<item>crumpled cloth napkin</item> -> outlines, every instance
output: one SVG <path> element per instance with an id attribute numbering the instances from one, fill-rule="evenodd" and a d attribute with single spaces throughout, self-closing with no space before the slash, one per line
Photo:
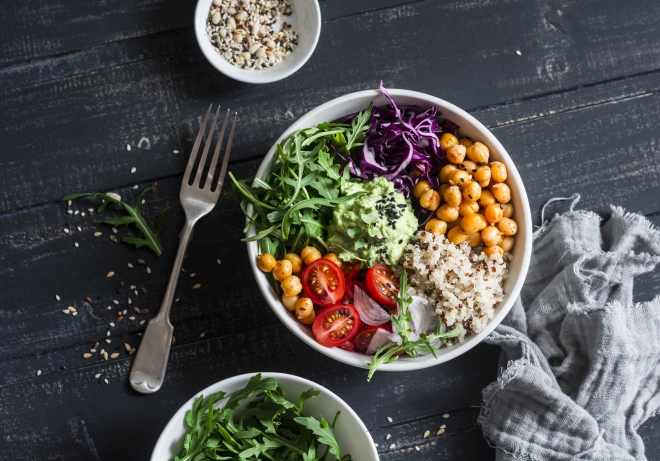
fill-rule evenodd
<path id="1" fill-rule="evenodd" d="M 660 410 L 660 295 L 649 302 L 633 303 L 633 280 L 636 276 L 653 270 L 660 261 L 660 232 L 641 215 L 624 212 L 622 208 L 612 206 L 612 217 L 601 227 L 601 218 L 593 212 L 575 211 L 571 211 L 555 218 L 535 232 L 530 268 L 520 296 L 505 320 L 484 342 L 502 347 L 499 378 L 483 391 L 483 403 L 479 421 L 487 439 L 497 450 L 497 460 L 646 460 L 643 442 L 637 432 L 638 427 Z M 575 193 L 573 206 L 580 197 Z"/>

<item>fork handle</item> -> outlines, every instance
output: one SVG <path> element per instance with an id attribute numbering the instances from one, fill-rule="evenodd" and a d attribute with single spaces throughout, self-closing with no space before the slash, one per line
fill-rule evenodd
<path id="1" fill-rule="evenodd" d="M 185 254 L 190 240 L 195 222 L 188 219 L 180 235 L 180 241 L 173 267 L 165 294 L 158 315 L 150 321 L 145 331 L 130 373 L 130 381 L 132 388 L 141 393 L 148 394 L 156 392 L 160 389 L 164 380 L 173 334 L 173 327 L 169 319 L 170 311 Z"/>

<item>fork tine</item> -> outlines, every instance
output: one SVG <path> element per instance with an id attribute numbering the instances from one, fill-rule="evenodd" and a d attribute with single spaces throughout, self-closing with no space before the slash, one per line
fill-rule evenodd
<path id="1" fill-rule="evenodd" d="M 213 141 L 213 134 L 216 126 L 220 108 L 218 105 L 215 116 L 206 139 L 204 148 L 192 186 L 199 187 L 200 183 L 200 179 L 206 162 L 208 152 Z"/>
<path id="2" fill-rule="evenodd" d="M 219 154 L 221 149 L 230 111 L 228 109 L 222 125 L 216 146 L 212 159 L 205 184 L 204 189 L 211 190 L 212 185 L 216 167 L 219 158 Z"/>
<path id="3" fill-rule="evenodd" d="M 218 184 L 214 193 L 214 194 L 218 195 L 222 188 L 224 181 L 228 164 L 232 143 L 235 127 L 237 115 L 236 111 L 228 139 L 227 145 L 225 153 L 223 160 L 222 167 L 218 179 Z"/>
<path id="4" fill-rule="evenodd" d="M 192 149 L 192 151 L 185 171 L 183 180 L 183 184 L 188 184 L 191 172 L 202 140 L 206 127 L 210 112 L 211 112 L 212 104 L 211 104 L 208 109 L 201 126 Z"/>

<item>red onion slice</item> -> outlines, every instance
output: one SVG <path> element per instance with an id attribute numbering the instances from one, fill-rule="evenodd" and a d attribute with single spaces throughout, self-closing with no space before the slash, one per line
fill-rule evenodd
<path id="1" fill-rule="evenodd" d="M 393 341 L 389 340 L 390 332 L 382 328 L 379 328 L 374 334 L 368 347 L 365 353 L 368 355 L 374 355 L 378 347 L 381 347 Z"/>
<path id="2" fill-rule="evenodd" d="M 368 296 L 369 295 L 356 285 L 354 289 L 354 306 L 359 313 L 361 320 L 366 324 L 372 326 L 377 325 L 381 325 L 389 321 L 390 321 L 390 314 L 376 302 Z"/>

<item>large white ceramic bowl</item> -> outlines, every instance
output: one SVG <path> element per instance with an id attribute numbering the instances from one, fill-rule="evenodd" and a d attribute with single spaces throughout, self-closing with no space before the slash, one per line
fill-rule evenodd
<path id="1" fill-rule="evenodd" d="M 280 373 L 262 373 L 263 378 L 275 378 L 285 394 L 286 398 L 293 402 L 297 402 L 301 393 L 312 387 L 322 391 L 320 395 L 305 402 L 304 410 L 307 415 L 316 417 L 323 416 L 327 419 L 333 418 L 337 412 L 341 411 L 335 430 L 336 438 L 341 450 L 342 454 L 351 454 L 353 459 L 357 461 L 378 461 L 379 459 L 373 440 L 368 430 L 355 412 L 339 397 L 324 387 L 313 382 L 297 376 Z M 184 418 L 186 411 L 192 408 L 194 401 L 201 395 L 207 396 L 216 392 L 223 391 L 230 394 L 243 388 L 256 373 L 251 373 L 232 377 L 214 384 L 196 394 L 179 409 L 170 420 L 161 434 L 152 453 L 151 461 L 171 461 L 181 448 L 185 431 Z M 228 397 L 217 403 L 216 408 L 220 407 L 226 403 Z"/>
<path id="2" fill-rule="evenodd" d="M 389 92 L 397 104 L 415 104 L 425 109 L 434 106 L 438 107 L 443 116 L 459 125 L 459 134 L 483 143 L 490 149 L 490 159 L 503 162 L 508 170 L 507 185 L 511 188 L 512 203 L 515 211 L 512 217 L 518 224 L 518 232 L 509 269 L 509 277 L 504 284 L 505 295 L 503 301 L 495 311 L 495 316 L 481 333 L 468 336 L 464 342 L 440 350 L 436 359 L 431 354 L 417 358 L 403 357 L 393 363 L 380 366 L 380 371 L 404 371 L 425 368 L 446 362 L 466 352 L 478 344 L 500 324 L 511 308 L 521 289 L 527 273 L 532 249 L 532 225 L 528 199 L 520 175 L 506 150 L 488 129 L 468 113 L 447 101 L 422 93 L 392 88 Z M 376 106 L 386 105 L 390 102 L 376 90 L 367 90 L 346 95 L 330 101 L 307 113 L 289 127 L 269 150 L 257 173 L 257 177 L 264 179 L 272 169 L 276 160 L 276 146 L 294 131 L 307 127 L 312 127 L 322 122 L 335 120 L 343 116 L 366 109 L 372 100 Z M 320 352 L 341 362 L 366 369 L 370 361 L 369 356 L 335 347 L 327 348 L 317 342 L 310 328 L 298 322 L 292 314 L 286 310 L 265 275 L 257 266 L 258 246 L 256 242 L 248 242 L 247 247 L 250 263 L 258 285 L 264 297 L 274 312 L 284 324 L 288 328 L 305 343 Z M 254 236 L 254 228 L 247 235 Z"/>
<path id="3" fill-rule="evenodd" d="M 218 70 L 230 78 L 247 83 L 268 83 L 280 80 L 292 74 L 302 67 L 312 54 L 317 44 L 321 28 L 321 17 L 319 5 L 317 0 L 291 0 L 293 11 L 291 15 L 284 18 L 287 23 L 293 26 L 298 35 L 298 45 L 285 60 L 269 69 L 263 70 L 245 70 L 232 65 L 216 52 L 206 32 L 206 23 L 213 0 L 199 0 L 195 11 L 194 26 L 196 38 L 202 52 L 208 61 Z"/>

